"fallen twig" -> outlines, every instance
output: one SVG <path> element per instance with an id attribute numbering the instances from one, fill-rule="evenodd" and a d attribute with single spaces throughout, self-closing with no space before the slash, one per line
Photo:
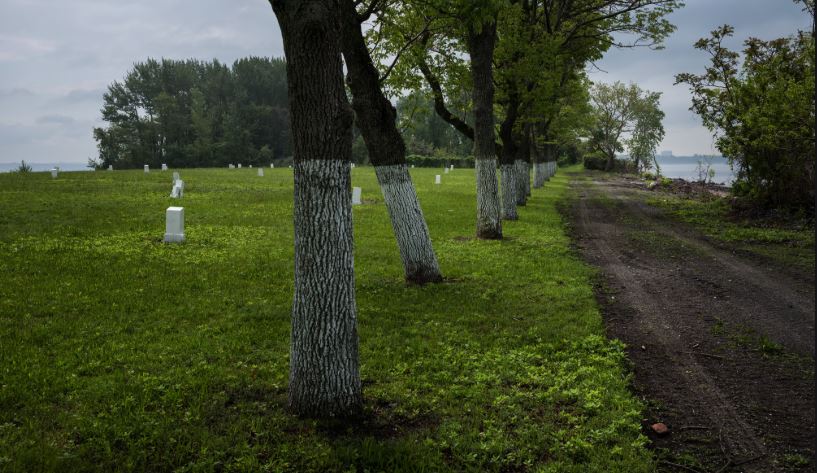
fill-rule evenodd
<path id="1" fill-rule="evenodd" d="M 670 462 L 665 460 L 662 460 L 658 463 L 664 464 L 671 467 L 680 468 L 693 473 L 704 473 L 699 470 L 683 465 Z"/>
<path id="2" fill-rule="evenodd" d="M 702 352 L 684 351 L 683 353 L 687 354 L 698 355 L 704 356 L 712 358 L 724 360 L 728 360 L 727 358 L 722 356 L 708 353 Z"/>
<path id="3" fill-rule="evenodd" d="M 680 430 L 694 430 L 692 429 L 699 430 L 708 430 L 712 427 L 693 425 L 689 425 L 691 426 L 682 426 L 677 429 Z"/>

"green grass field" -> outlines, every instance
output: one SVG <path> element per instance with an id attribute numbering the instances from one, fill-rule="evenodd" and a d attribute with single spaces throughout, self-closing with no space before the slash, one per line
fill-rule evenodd
<path id="1" fill-rule="evenodd" d="M 364 205 L 354 208 L 356 280 L 365 416 L 359 423 L 301 420 L 286 413 L 289 322 L 293 277 L 292 178 L 290 169 L 265 169 L 266 177 L 256 177 L 256 170 L 180 170 L 186 185 L 183 201 L 170 200 L 171 173 L 134 171 L 63 173 L 55 181 L 46 173 L 0 175 L 0 472 L 147 471 L 479 471 L 624 472 L 652 471 L 653 463 L 639 428 L 641 406 L 628 390 L 624 353 L 619 342 L 606 340 L 590 283 L 593 272 L 572 253 L 556 203 L 567 195 L 564 172 L 535 192 L 517 222 L 504 224 L 504 242 L 473 240 L 475 216 L 474 171 L 457 169 L 434 186 L 434 169 L 411 170 L 447 282 L 423 287 L 405 285 L 396 245 L 372 168 L 354 169 L 353 184 L 363 188 Z M 187 243 L 163 245 L 164 209 L 172 205 L 185 206 Z"/>

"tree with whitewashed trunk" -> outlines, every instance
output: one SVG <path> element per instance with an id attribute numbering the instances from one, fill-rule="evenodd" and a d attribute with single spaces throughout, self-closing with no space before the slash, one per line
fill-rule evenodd
<path id="1" fill-rule="evenodd" d="M 315 417 L 342 417 L 358 415 L 362 407 L 362 390 L 360 381 L 353 258 L 353 235 L 350 190 L 351 186 L 350 165 L 354 114 L 347 100 L 343 79 L 339 32 L 340 28 L 337 0 L 270 0 L 282 32 L 287 68 L 288 91 L 294 156 L 294 290 L 290 352 L 289 407 L 299 415 Z"/>
<path id="2" fill-rule="evenodd" d="M 429 232 L 407 165 L 405 143 L 396 125 L 396 111 L 381 89 L 382 78 L 373 62 L 360 25 L 382 4 L 374 0 L 361 13 L 353 0 L 340 0 L 342 30 L 342 48 L 347 70 L 347 82 L 352 93 L 352 105 L 355 111 L 357 122 L 367 148 L 370 160 L 374 167 L 390 217 L 404 268 L 405 279 L 410 282 L 420 284 L 443 281 Z"/>
<path id="3" fill-rule="evenodd" d="M 474 129 L 474 150 L 476 173 L 477 201 L 477 237 L 491 239 L 502 239 L 501 219 L 496 171 L 496 153 L 493 104 L 494 100 L 493 65 L 492 66 L 493 51 L 496 40 L 496 19 L 489 16 L 487 21 L 471 25 L 466 33 L 472 74 L 475 124 Z"/>
<path id="4" fill-rule="evenodd" d="M 420 72 L 432 94 L 435 112 L 461 134 L 474 142 L 476 198 L 476 237 L 484 239 L 502 239 L 502 233 L 496 167 L 497 146 L 494 133 L 493 100 L 494 89 L 492 57 L 496 39 L 496 10 L 503 1 L 485 0 L 408 0 L 389 4 L 373 28 L 379 46 L 376 56 L 387 63 L 393 56 L 403 59 L 389 67 L 389 86 L 394 90 L 406 89 L 423 90 L 423 84 L 417 79 L 416 70 Z M 474 116 L 473 125 L 450 110 L 446 102 L 446 97 L 471 97 Z"/>

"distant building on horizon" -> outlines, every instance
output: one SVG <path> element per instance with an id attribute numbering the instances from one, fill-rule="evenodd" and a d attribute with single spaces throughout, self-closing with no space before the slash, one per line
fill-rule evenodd
<path id="1" fill-rule="evenodd" d="M 673 155 L 673 154 L 672 150 L 662 150 L 660 154 L 663 157 L 672 157 Z"/>

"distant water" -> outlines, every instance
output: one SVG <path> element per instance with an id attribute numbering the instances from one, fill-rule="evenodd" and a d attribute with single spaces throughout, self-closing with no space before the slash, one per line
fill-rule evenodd
<path id="1" fill-rule="evenodd" d="M 31 167 L 34 172 L 43 172 L 48 171 L 58 165 L 61 171 L 92 171 L 88 168 L 86 163 L 68 162 L 59 162 L 55 163 L 26 163 Z M 14 163 L 0 163 L 0 172 L 9 172 L 17 170 L 20 166 L 20 162 Z"/>
<path id="2" fill-rule="evenodd" d="M 700 178 L 697 169 L 699 160 L 705 168 L 709 162 L 712 169 L 716 172 L 711 182 L 729 185 L 734 181 L 735 176 L 725 157 L 712 157 L 708 158 L 691 156 L 682 156 L 662 157 L 658 156 L 658 162 L 661 168 L 661 174 L 666 177 L 675 178 L 682 178 L 689 181 L 696 181 Z"/>

